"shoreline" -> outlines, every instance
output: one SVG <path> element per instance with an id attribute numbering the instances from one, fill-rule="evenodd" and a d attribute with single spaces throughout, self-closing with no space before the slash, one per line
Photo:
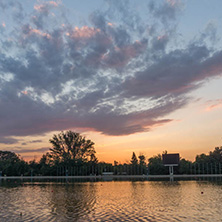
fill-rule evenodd
<path id="1" fill-rule="evenodd" d="M 0 180 L 13 179 L 22 179 L 20 180 L 27 179 L 153 179 L 170 178 L 168 179 L 177 178 L 207 178 L 218 177 L 222 177 L 222 174 L 195 174 L 191 175 L 187 174 L 182 174 L 184 175 L 99 175 L 79 176 L 2 176 L 1 175 Z"/>

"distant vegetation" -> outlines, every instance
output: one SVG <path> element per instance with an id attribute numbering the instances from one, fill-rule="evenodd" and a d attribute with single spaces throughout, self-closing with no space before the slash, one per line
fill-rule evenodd
<path id="1" fill-rule="evenodd" d="M 121 164 L 114 160 L 114 164 L 98 161 L 94 146 L 94 142 L 77 133 L 70 131 L 66 131 L 53 136 L 49 141 L 52 145 L 49 152 L 43 155 L 39 162 L 33 160 L 28 162 L 24 161 L 21 157 L 13 152 L 7 151 L 0 151 L 0 175 L 15 176 L 35 176 L 39 175 L 48 176 L 62 176 L 93 175 L 100 175 L 105 172 L 112 172 L 116 175 L 138 175 L 149 174 L 156 175 L 169 174 L 168 168 L 163 165 L 162 160 L 162 155 L 159 154 L 147 159 L 144 154 L 139 154 L 138 158 L 134 151 L 131 158 L 128 163 Z M 180 160 L 179 166 L 174 168 L 174 174 L 221 174 L 222 158 L 222 147 L 216 147 L 214 151 L 210 151 L 209 154 L 203 154 L 197 155 L 194 162 L 189 161 L 182 158 Z"/>

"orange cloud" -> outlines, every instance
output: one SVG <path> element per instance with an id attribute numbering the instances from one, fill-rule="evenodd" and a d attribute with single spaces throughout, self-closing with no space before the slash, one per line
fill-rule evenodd
<path id="1" fill-rule="evenodd" d="M 113 24 L 109 22 L 107 23 L 109 26 L 113 26 Z"/>
<path id="2" fill-rule="evenodd" d="M 3 21 L 2 26 L 5 27 L 6 27 L 6 25 Z"/>
<path id="3" fill-rule="evenodd" d="M 28 34 L 26 35 L 30 35 L 35 34 L 40 36 L 45 37 L 49 39 L 51 38 L 50 34 L 46 33 L 43 32 L 37 29 L 34 29 L 30 27 L 29 30 Z"/>
<path id="4" fill-rule="evenodd" d="M 157 39 L 159 40 L 163 40 L 168 38 L 167 35 L 160 35 L 162 36 L 158 36 Z"/>
<path id="5" fill-rule="evenodd" d="M 84 26 L 80 28 L 79 27 L 75 27 L 74 31 L 72 32 L 74 33 L 66 33 L 67 36 L 71 36 L 72 38 L 81 39 L 88 39 L 94 36 L 99 32 L 100 32 L 100 29 L 93 28 L 86 26 Z"/>
<path id="6" fill-rule="evenodd" d="M 58 7 L 59 4 L 58 3 L 53 1 L 49 1 L 48 4 L 53 5 L 53 6 Z"/>
<path id="7" fill-rule="evenodd" d="M 52 1 L 48 1 L 50 2 L 45 2 L 47 3 L 39 5 L 35 5 L 34 8 L 36 11 L 41 11 L 39 12 L 46 10 L 46 7 L 49 6 L 58 7 L 59 3 Z"/>
<path id="8" fill-rule="evenodd" d="M 20 92 L 23 93 L 21 94 L 27 95 L 28 93 L 29 92 L 25 90 Z"/>

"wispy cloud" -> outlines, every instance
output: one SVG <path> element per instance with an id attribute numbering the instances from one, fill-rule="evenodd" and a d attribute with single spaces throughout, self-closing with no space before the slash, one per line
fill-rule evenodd
<path id="1" fill-rule="evenodd" d="M 206 106 L 205 111 L 209 112 L 210 111 L 220 108 L 222 108 L 222 99 L 217 99 L 219 100 L 209 101 L 207 103 L 207 108 Z"/>
<path id="2" fill-rule="evenodd" d="M 18 140 L 13 138 L 7 137 L 0 137 L 0 143 L 5 144 L 14 144 L 18 143 Z"/>
<path id="3" fill-rule="evenodd" d="M 28 153 L 41 153 L 49 151 L 49 147 L 45 147 L 33 149 L 24 149 L 21 147 L 15 147 L 17 148 L 13 149 L 10 148 L 11 151 L 19 154 Z"/>

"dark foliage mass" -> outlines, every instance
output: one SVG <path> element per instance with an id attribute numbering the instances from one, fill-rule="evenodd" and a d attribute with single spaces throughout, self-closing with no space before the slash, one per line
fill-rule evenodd
<path id="1" fill-rule="evenodd" d="M 11 176 L 14 175 L 16 176 L 21 175 L 26 172 L 29 173 L 29 168 L 28 163 L 27 163 L 23 160 L 16 154 L 12 152 L 8 151 L 0 151 L 0 175 L 7 175 Z"/>
<path id="2" fill-rule="evenodd" d="M 160 175 L 169 174 L 168 168 L 163 165 L 162 156 L 159 154 L 152 157 L 146 161 L 145 154 L 139 154 L 138 158 L 135 152 L 132 153 L 131 160 L 127 163 L 121 164 L 114 160 L 114 164 L 102 162 L 99 162 L 95 154 L 94 143 L 78 133 L 70 131 L 66 131 L 53 136 L 50 140 L 52 147 L 48 153 L 44 154 L 38 162 L 34 160 L 28 162 L 24 161 L 21 157 L 13 152 L 7 151 L 0 151 L 0 175 L 15 176 L 35 176 L 39 175 L 48 176 L 68 176 L 91 175 L 101 175 L 111 171 L 115 175 Z M 197 155 L 195 161 L 193 162 L 181 158 L 178 166 L 174 168 L 174 174 L 221 174 L 222 156 L 222 147 L 216 147 L 214 150 L 209 152 L 209 154 L 203 154 Z M 164 154 L 168 153 L 164 150 Z"/>
<path id="3" fill-rule="evenodd" d="M 95 153 L 94 147 L 94 143 L 90 140 L 88 140 L 84 137 L 77 133 L 71 131 L 64 132 L 62 132 L 57 135 L 54 135 L 52 139 L 50 139 L 50 143 L 52 144 L 52 149 L 51 147 L 50 152 L 47 156 L 50 160 L 51 161 L 57 163 L 75 163 L 78 161 L 84 161 L 84 162 L 92 158 Z"/>
<path id="4" fill-rule="evenodd" d="M 210 151 L 209 154 L 204 154 L 197 155 L 195 161 L 193 162 L 186 160 L 182 157 L 179 162 L 179 166 L 174 169 L 175 173 L 178 174 L 221 174 L 222 172 L 222 145 L 221 147 L 217 147 L 213 150 L 215 151 Z M 159 154 L 148 159 L 148 167 L 151 175 L 152 174 L 159 174 L 159 175 L 163 174 L 167 174 L 169 173 L 167 168 L 163 165 L 161 157 L 161 155 Z"/>

